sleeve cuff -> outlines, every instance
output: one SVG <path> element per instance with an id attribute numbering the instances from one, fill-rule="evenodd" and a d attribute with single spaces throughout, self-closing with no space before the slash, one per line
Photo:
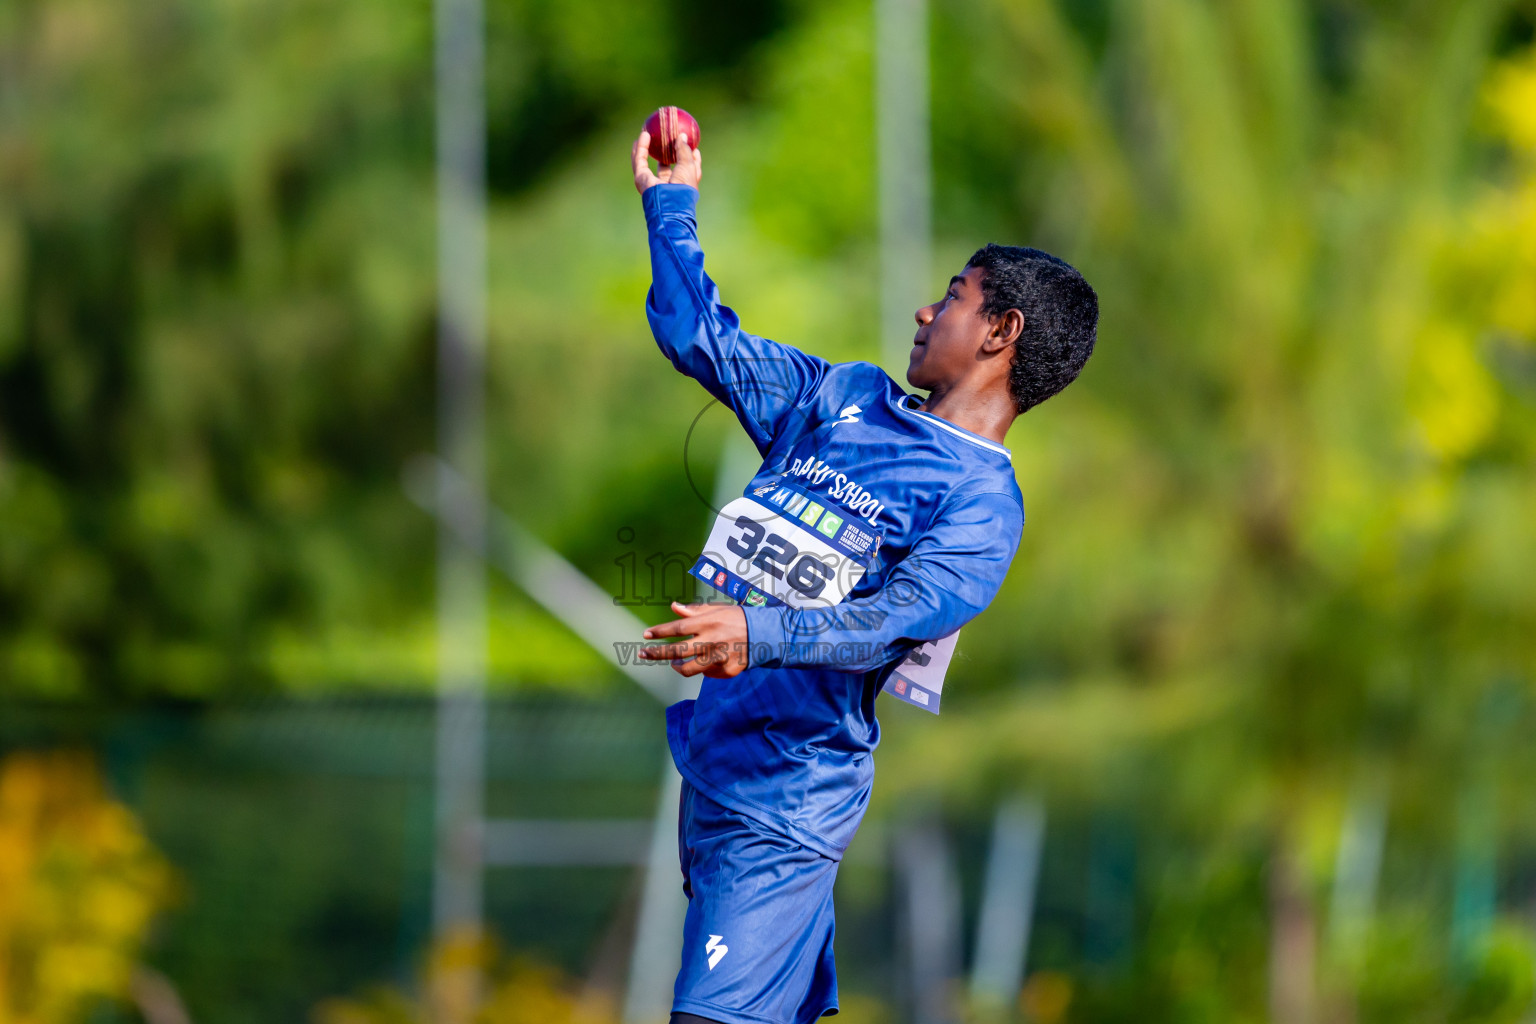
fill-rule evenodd
<path id="1" fill-rule="evenodd" d="M 689 185 L 669 183 L 660 183 L 646 190 L 641 197 L 648 224 L 652 226 L 669 217 L 680 217 L 696 221 L 696 206 L 699 193 L 697 189 Z"/>
<path id="2" fill-rule="evenodd" d="M 777 606 L 743 607 L 746 620 L 749 656 L 748 663 L 750 667 L 781 668 L 781 656 L 787 638 L 786 617 L 794 613 L 789 607 Z"/>

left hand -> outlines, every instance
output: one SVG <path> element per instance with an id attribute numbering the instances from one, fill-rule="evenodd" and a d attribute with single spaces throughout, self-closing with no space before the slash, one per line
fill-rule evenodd
<path id="1" fill-rule="evenodd" d="M 639 649 L 640 658 L 652 661 L 671 660 L 675 671 L 687 678 L 702 673 L 712 678 L 731 678 L 748 668 L 747 627 L 744 610 L 736 604 L 684 604 L 672 602 L 671 609 L 680 619 L 648 628 L 643 635 L 646 640 L 675 637 L 689 637 L 693 639 Z"/>

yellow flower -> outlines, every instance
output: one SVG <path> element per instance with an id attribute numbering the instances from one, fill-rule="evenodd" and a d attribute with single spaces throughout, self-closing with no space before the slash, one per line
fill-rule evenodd
<path id="1" fill-rule="evenodd" d="M 1499 397 L 1493 378 L 1474 353 L 1472 337 L 1458 326 L 1441 322 L 1428 324 L 1419 336 L 1410 399 L 1413 413 L 1428 447 L 1443 459 L 1459 458 L 1469 453 L 1490 435 L 1497 421 Z"/>
<path id="2" fill-rule="evenodd" d="M 68 1024 L 81 1019 L 95 1000 L 126 998 L 133 967 L 149 921 L 169 896 L 170 870 L 143 835 L 130 811 L 106 797 L 95 763 L 85 755 L 57 752 L 16 754 L 0 762 L 0 1022 L 22 1024 Z"/>
<path id="3" fill-rule="evenodd" d="M 1489 90 L 1489 101 L 1498 121 L 1500 130 L 1513 145 L 1528 152 L 1536 153 L 1536 51 L 1519 60 L 1508 63 L 1493 77 Z"/>

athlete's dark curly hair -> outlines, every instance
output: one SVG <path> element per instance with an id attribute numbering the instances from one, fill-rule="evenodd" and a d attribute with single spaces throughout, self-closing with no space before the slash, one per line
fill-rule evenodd
<path id="1" fill-rule="evenodd" d="M 1077 377 L 1094 349 L 1099 308 L 1095 292 L 1078 271 L 1063 260 L 1035 248 L 989 244 L 977 251 L 966 265 L 984 270 L 982 315 L 991 318 L 1016 308 L 1023 314 L 1024 328 L 1016 343 L 1008 385 L 1020 414 L 1064 389 Z"/>

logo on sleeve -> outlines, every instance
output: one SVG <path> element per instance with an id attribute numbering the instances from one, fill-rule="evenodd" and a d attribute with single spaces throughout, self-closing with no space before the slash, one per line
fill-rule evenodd
<path id="1" fill-rule="evenodd" d="M 858 422 L 857 417 L 863 410 L 854 403 L 841 410 L 839 419 L 833 422 L 838 423 L 853 423 Z"/>
<path id="2" fill-rule="evenodd" d="M 708 966 L 711 972 L 730 949 L 724 944 L 720 935 L 710 935 L 704 951 L 708 954 Z"/>

